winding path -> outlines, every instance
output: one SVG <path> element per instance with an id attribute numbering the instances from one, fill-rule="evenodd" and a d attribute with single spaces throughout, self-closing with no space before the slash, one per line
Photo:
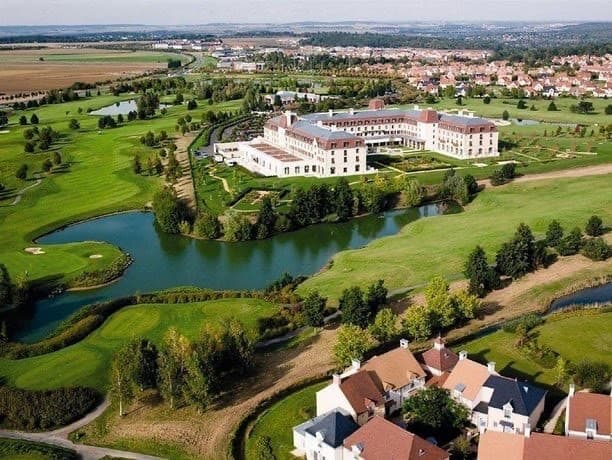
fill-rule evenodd
<path id="1" fill-rule="evenodd" d="M 0 437 L 14 439 L 43 443 L 74 450 L 81 456 L 83 460 L 97 460 L 105 456 L 138 460 L 160 460 L 160 458 L 152 456 L 130 452 L 100 447 L 77 444 L 68 439 L 70 433 L 90 423 L 102 414 L 110 405 L 110 401 L 107 399 L 94 410 L 82 418 L 65 427 L 53 431 L 36 433 L 11 430 L 0 430 Z"/>
<path id="2" fill-rule="evenodd" d="M 36 182 L 24 188 L 18 192 L 17 193 L 14 200 L 9 206 L 14 206 L 18 204 L 21 200 L 23 194 L 27 191 L 37 186 L 42 182 L 42 178 L 37 178 Z"/>

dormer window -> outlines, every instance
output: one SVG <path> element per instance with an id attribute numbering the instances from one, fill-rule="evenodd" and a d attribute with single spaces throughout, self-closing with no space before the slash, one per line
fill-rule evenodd
<path id="1" fill-rule="evenodd" d="M 507 404 L 503 406 L 504 418 L 506 418 L 508 419 L 512 417 L 513 409 L 510 403 L 507 403 Z"/>

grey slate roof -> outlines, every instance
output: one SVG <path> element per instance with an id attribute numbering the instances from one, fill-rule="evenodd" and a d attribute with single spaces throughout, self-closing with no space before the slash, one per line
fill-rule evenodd
<path id="1" fill-rule="evenodd" d="M 477 117 L 470 117 L 454 115 L 440 114 L 439 118 L 441 122 L 446 122 L 451 123 L 456 125 L 469 126 L 478 126 L 484 124 L 491 124 L 493 123 L 483 118 Z"/>
<path id="2" fill-rule="evenodd" d="M 305 133 L 311 136 L 325 139 L 334 140 L 344 140 L 348 139 L 359 138 L 355 135 L 347 132 L 341 131 L 333 131 L 329 129 L 323 128 L 306 121 L 298 121 L 292 124 L 291 128 Z"/>
<path id="3" fill-rule="evenodd" d="M 318 113 L 308 114 L 301 116 L 302 119 L 314 121 L 323 120 L 364 119 L 362 118 L 394 117 L 403 116 L 407 114 L 413 117 L 418 118 L 420 111 L 416 110 L 386 109 L 381 110 L 371 110 L 355 111 L 352 115 L 348 112 L 334 112 L 333 116 L 330 117 L 328 113 Z"/>
<path id="4" fill-rule="evenodd" d="M 501 410 L 505 404 L 509 402 L 512 406 L 515 413 L 526 416 L 529 416 L 545 396 L 547 391 L 526 382 L 521 382 L 513 379 L 495 375 L 491 375 L 485 382 L 483 386 L 493 389 L 493 393 L 488 407 L 493 407 Z"/>
<path id="5" fill-rule="evenodd" d="M 314 418 L 295 428 L 295 430 L 301 433 L 307 432 L 313 436 L 318 432 L 322 433 L 324 437 L 324 442 L 328 445 L 335 448 L 341 446 L 346 438 L 356 431 L 359 427 L 348 414 L 344 414 L 336 409 L 320 416 Z"/>

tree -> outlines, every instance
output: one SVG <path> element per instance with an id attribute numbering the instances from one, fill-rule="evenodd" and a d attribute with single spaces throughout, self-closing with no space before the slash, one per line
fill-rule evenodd
<path id="1" fill-rule="evenodd" d="M 21 180 L 26 180 L 28 171 L 28 167 L 27 164 L 21 164 L 17 170 L 16 169 L 15 177 Z"/>
<path id="2" fill-rule="evenodd" d="M 73 130 L 77 130 L 80 129 L 80 124 L 78 120 L 73 118 L 73 119 L 70 120 L 69 125 L 69 129 Z"/>
<path id="3" fill-rule="evenodd" d="M 119 405 L 119 416 L 124 417 L 124 404 L 128 404 L 132 399 L 134 395 L 134 384 L 131 373 L 133 362 L 132 348 L 129 342 L 117 350 L 113 358 L 111 366 L 111 385 L 110 392 L 112 397 L 118 401 Z"/>
<path id="4" fill-rule="evenodd" d="M 39 123 L 39 119 L 37 115 L 33 113 L 30 119 L 30 123 L 34 125 L 37 125 Z"/>
<path id="5" fill-rule="evenodd" d="M 142 172 L 142 166 L 140 158 L 137 154 L 133 157 L 132 164 L 132 168 L 134 173 L 137 174 L 141 174 Z"/>
<path id="6" fill-rule="evenodd" d="M 130 342 L 132 361 L 132 379 L 134 384 L 142 390 L 155 387 L 158 379 L 158 369 L 157 365 L 158 353 L 157 346 L 147 339 L 135 339 Z"/>
<path id="7" fill-rule="evenodd" d="M 612 104 L 608 104 L 605 109 L 605 114 L 608 115 L 612 115 Z"/>
<path id="8" fill-rule="evenodd" d="M 321 296 L 318 291 L 310 291 L 307 295 L 303 303 L 302 309 L 305 321 L 307 325 L 315 328 L 322 327 L 324 324 L 326 303 L 327 299 Z"/>
<path id="9" fill-rule="evenodd" d="M 183 390 L 183 395 L 187 403 L 195 405 L 199 413 L 209 407 L 213 400 L 214 394 L 214 384 L 215 372 L 213 368 L 213 352 L 200 347 L 198 353 L 194 352 L 188 355 L 185 361 L 185 374 Z"/>
<path id="10" fill-rule="evenodd" d="M 526 109 L 527 107 L 527 106 L 526 102 L 522 99 L 520 99 L 517 104 L 517 108 L 520 109 Z"/>
<path id="11" fill-rule="evenodd" d="M 590 239 L 585 242 L 582 250 L 582 254 L 592 260 L 597 261 L 602 261 L 607 260 L 612 252 L 612 248 L 600 237 L 595 237 L 597 238 Z"/>
<path id="12" fill-rule="evenodd" d="M 225 240 L 229 242 L 247 241 L 251 239 L 253 232 L 253 227 L 248 218 L 230 209 L 225 215 L 223 226 Z"/>
<path id="13" fill-rule="evenodd" d="M 381 306 L 385 305 L 387 301 L 388 289 L 384 285 L 384 280 L 380 279 L 368 287 L 365 298 L 368 307 L 370 311 L 370 317 L 374 317 Z"/>
<path id="14" fill-rule="evenodd" d="M 257 239 L 265 239 L 272 235 L 278 215 L 273 208 L 272 201 L 269 196 L 265 196 L 262 201 L 262 204 L 257 218 L 256 225 Z"/>
<path id="15" fill-rule="evenodd" d="M 470 441 L 467 436 L 463 435 L 455 439 L 453 442 L 452 451 L 451 449 L 452 458 L 458 460 L 467 460 L 473 457 Z"/>
<path id="16" fill-rule="evenodd" d="M 432 320 L 430 311 L 427 307 L 420 305 L 416 305 L 408 308 L 402 321 L 402 331 L 411 339 L 417 341 L 421 341 L 430 337 L 432 333 Z"/>
<path id="17" fill-rule="evenodd" d="M 580 101 L 576 107 L 576 112 L 586 114 L 592 113 L 594 111 L 594 107 L 592 102 L 583 100 L 584 101 Z"/>
<path id="18" fill-rule="evenodd" d="M 548 246 L 553 247 L 557 247 L 561 242 L 563 238 L 564 232 L 563 228 L 557 220 L 552 220 L 549 225 L 546 234 L 546 242 Z"/>
<path id="19" fill-rule="evenodd" d="M 424 194 L 423 189 L 418 180 L 410 178 L 407 175 L 397 176 L 398 185 L 402 195 L 403 203 L 407 206 L 418 206 L 422 202 Z"/>
<path id="20" fill-rule="evenodd" d="M 570 232 L 561 242 L 558 246 L 557 249 L 560 255 L 565 256 L 573 255 L 578 253 L 582 247 L 583 241 L 582 233 L 579 227 L 574 227 Z"/>
<path id="21" fill-rule="evenodd" d="M 54 165 L 58 166 L 62 164 L 62 160 L 61 153 L 58 151 L 54 151 L 56 152 L 53 152 L 52 158 Z"/>
<path id="22" fill-rule="evenodd" d="M 463 177 L 464 182 L 466 185 L 469 194 L 471 195 L 475 195 L 479 191 L 479 187 L 477 182 L 474 176 L 470 174 L 468 174 Z"/>
<path id="23" fill-rule="evenodd" d="M 516 173 L 516 164 L 514 163 L 507 163 L 502 166 L 501 170 L 501 174 L 504 179 L 509 180 L 513 179 L 515 177 Z"/>
<path id="24" fill-rule="evenodd" d="M 153 199 L 153 208 L 156 220 L 162 231 L 175 234 L 179 232 L 179 227 L 180 223 L 188 218 L 188 213 L 184 202 L 178 197 L 173 189 L 169 187 L 165 187 L 154 194 Z"/>
<path id="25" fill-rule="evenodd" d="M 588 388 L 595 392 L 598 392 L 604 389 L 609 382 L 611 373 L 608 364 L 601 362 L 594 362 L 586 360 L 583 360 L 575 364 L 574 369 L 574 377 L 577 384 L 584 388 Z"/>
<path id="26" fill-rule="evenodd" d="M 346 220 L 353 215 L 353 203 L 354 199 L 352 190 L 351 190 L 347 180 L 344 178 L 340 178 L 336 184 L 335 191 L 336 200 L 335 208 L 338 219 L 342 221 Z"/>
<path id="27" fill-rule="evenodd" d="M 255 449 L 256 455 L 256 460 L 276 460 L 277 457 L 274 455 L 272 443 L 271 438 L 267 436 L 259 436 L 256 441 Z"/>
<path id="28" fill-rule="evenodd" d="M 5 307 L 12 304 L 13 298 L 14 289 L 8 270 L 4 264 L 0 263 L 0 306 Z"/>
<path id="29" fill-rule="evenodd" d="M 53 165 L 52 161 L 48 158 L 44 160 L 42 164 L 42 170 L 45 172 L 50 172 L 53 166 Z"/>
<path id="30" fill-rule="evenodd" d="M 348 324 L 344 324 L 339 327 L 336 342 L 333 348 L 334 358 L 337 364 L 344 367 L 349 365 L 353 359 L 357 359 L 362 360 L 366 352 L 372 345 L 372 341 L 367 331 L 362 330 L 359 326 Z"/>
<path id="31" fill-rule="evenodd" d="M 456 201 L 460 204 L 464 205 L 469 202 L 470 194 L 468 187 L 463 177 L 453 174 L 445 179 L 443 185 L 444 193 L 450 198 Z"/>
<path id="32" fill-rule="evenodd" d="M 567 361 L 562 357 L 560 355 L 557 359 L 554 370 L 555 380 L 555 385 L 559 388 L 563 388 L 566 384 L 569 379 L 569 370 Z"/>
<path id="33" fill-rule="evenodd" d="M 483 103 L 487 105 L 490 104 L 491 100 L 491 97 L 487 95 L 483 97 Z"/>
<path id="34" fill-rule="evenodd" d="M 342 313 L 342 320 L 343 324 L 350 324 L 358 326 L 363 329 L 367 327 L 371 318 L 371 312 L 364 298 L 362 290 L 357 286 L 355 286 L 344 290 L 339 300 L 339 307 Z"/>
<path id="35" fill-rule="evenodd" d="M 504 110 L 502 114 L 502 119 L 506 121 L 509 119 L 509 114 L 507 110 Z"/>
<path id="36" fill-rule="evenodd" d="M 473 294 L 479 297 L 484 297 L 488 293 L 499 286 L 500 282 L 497 274 L 493 268 L 488 263 L 485 251 L 482 247 L 476 246 L 474 250 L 469 255 L 465 265 L 464 272 L 465 276 L 469 279 L 469 286 L 468 291 Z"/>
<path id="37" fill-rule="evenodd" d="M 28 124 L 27 117 L 25 115 L 21 115 L 19 120 L 19 124 L 22 126 L 24 126 Z"/>
<path id="38" fill-rule="evenodd" d="M 593 214 L 588 220 L 585 229 L 585 233 L 589 236 L 595 237 L 604 234 L 603 222 L 601 218 Z"/>
<path id="39" fill-rule="evenodd" d="M 155 171 L 157 175 L 161 175 L 162 174 L 164 169 L 163 166 L 163 165 L 159 157 L 156 157 L 153 164 L 154 168 Z"/>
<path id="40" fill-rule="evenodd" d="M 520 223 L 513 238 L 510 242 L 504 243 L 496 255 L 496 266 L 498 273 L 509 276 L 515 279 L 520 277 L 531 271 L 535 268 L 535 252 L 536 254 L 535 240 L 530 228 L 523 223 Z"/>
<path id="41" fill-rule="evenodd" d="M 27 153 L 34 153 L 36 145 L 37 144 L 33 141 L 26 141 L 24 145 L 24 152 Z"/>
<path id="42" fill-rule="evenodd" d="M 426 433 L 435 434 L 444 433 L 461 430 L 468 423 L 469 411 L 466 407 L 452 398 L 447 390 L 437 386 L 432 386 L 415 393 L 404 401 L 402 409 L 403 415 L 411 430 L 422 434 Z"/>
<path id="43" fill-rule="evenodd" d="M 187 110 L 195 110 L 198 106 L 198 105 L 195 99 L 191 99 L 187 104 Z"/>
<path id="44" fill-rule="evenodd" d="M 551 101 L 548 106 L 547 109 L 549 111 L 556 111 L 558 110 L 556 105 L 554 101 Z"/>
<path id="45" fill-rule="evenodd" d="M 188 340 L 177 332 L 173 327 L 166 334 L 159 352 L 158 360 L 159 378 L 158 386 L 162 396 L 169 404 L 171 409 L 174 409 L 182 400 L 185 381 L 186 364 L 190 351 L 190 344 Z"/>
<path id="46" fill-rule="evenodd" d="M 360 192 L 361 204 L 365 211 L 373 214 L 377 214 L 385 210 L 387 203 L 387 197 L 385 192 L 375 184 L 371 183 L 365 185 Z"/>
<path id="47" fill-rule="evenodd" d="M 383 308 L 377 313 L 373 322 L 369 327 L 368 330 L 374 339 L 381 343 L 389 342 L 397 337 L 399 333 L 397 322 L 397 315 L 389 308 Z"/>
<path id="48" fill-rule="evenodd" d="M 212 240 L 221 237 L 221 225 L 217 216 L 211 213 L 204 210 L 205 211 L 200 212 L 196 218 L 194 225 L 194 231 L 197 236 Z"/>
<path id="49" fill-rule="evenodd" d="M 9 121 L 7 114 L 4 111 L 0 110 L 0 127 L 4 127 L 4 126 L 8 125 Z"/>

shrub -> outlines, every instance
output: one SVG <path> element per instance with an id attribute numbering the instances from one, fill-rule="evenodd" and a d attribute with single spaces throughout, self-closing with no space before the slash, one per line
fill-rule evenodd
<path id="1" fill-rule="evenodd" d="M 564 231 L 562 225 L 556 220 L 552 220 L 549 225 L 546 234 L 546 241 L 547 245 L 552 247 L 556 247 L 562 242 L 563 236 Z"/>
<path id="2" fill-rule="evenodd" d="M 574 365 L 574 375 L 576 382 L 581 386 L 597 392 L 603 390 L 608 383 L 610 378 L 610 368 L 606 363 L 598 362 L 592 362 L 587 360 L 583 360 Z"/>
<path id="3" fill-rule="evenodd" d="M 576 226 L 561 242 L 558 246 L 557 249 L 560 255 L 564 256 L 568 256 L 576 254 L 579 252 L 583 244 L 582 231 Z"/>
<path id="4" fill-rule="evenodd" d="M 495 170 L 494 170 L 490 177 L 490 179 L 491 185 L 496 186 L 502 185 L 506 182 L 501 171 L 502 170 L 497 169 Z"/>
<path id="5" fill-rule="evenodd" d="M 218 239 L 221 235 L 221 224 L 216 216 L 208 212 L 201 212 L 197 217 L 194 224 L 194 231 L 196 236 L 208 239 Z"/>
<path id="6" fill-rule="evenodd" d="M 22 164 L 17 170 L 15 174 L 16 178 L 17 178 L 21 180 L 25 180 L 27 177 L 28 167 L 26 164 Z"/>
<path id="7" fill-rule="evenodd" d="M 602 235 L 604 231 L 602 219 L 595 215 L 591 216 L 587 222 L 585 229 L 585 233 L 590 236 L 594 237 Z"/>
<path id="8" fill-rule="evenodd" d="M 5 386 L 0 388 L 0 418 L 1 424 L 4 428 L 25 430 L 49 429 L 66 425 L 82 417 L 98 405 L 103 397 L 94 389 L 79 387 L 40 391 L 23 390 Z"/>
<path id="9" fill-rule="evenodd" d="M 588 240 L 584 245 L 582 249 L 582 254 L 594 261 L 602 261 L 607 260 L 611 253 L 612 249 L 602 238 L 599 237 Z"/>
<path id="10" fill-rule="evenodd" d="M 510 321 L 505 324 L 502 329 L 506 332 L 516 333 L 519 327 L 523 327 L 527 331 L 529 331 L 540 325 L 544 323 L 544 319 L 540 315 L 534 314 L 529 314 L 524 316 Z"/>
<path id="11" fill-rule="evenodd" d="M 75 451 L 47 444 L 13 439 L 3 438 L 0 441 L 0 458 L 43 458 L 49 460 L 77 460 L 81 458 Z"/>

